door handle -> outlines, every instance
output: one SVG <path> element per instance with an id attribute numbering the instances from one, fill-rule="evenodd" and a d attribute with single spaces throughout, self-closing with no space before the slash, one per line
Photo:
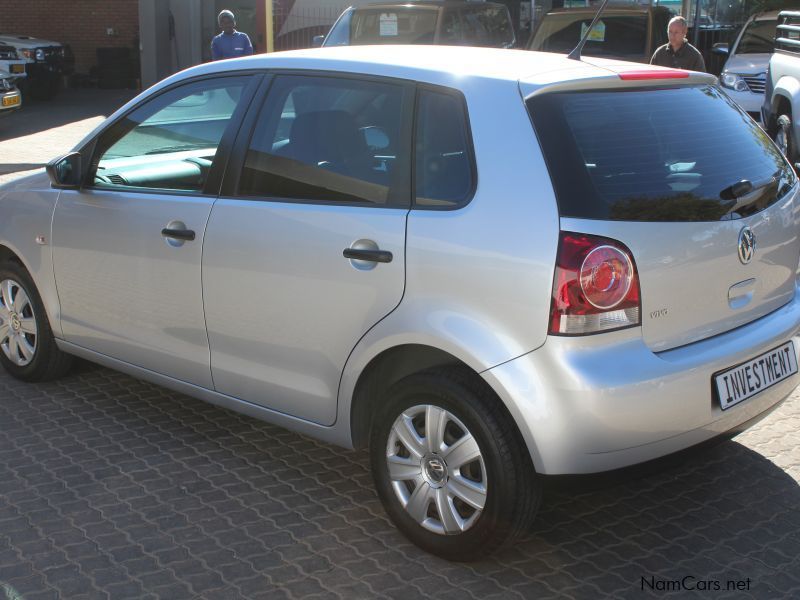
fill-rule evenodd
<path id="1" fill-rule="evenodd" d="M 372 262 L 388 263 L 393 260 L 393 254 L 389 251 L 374 249 L 345 248 L 343 251 L 343 256 L 349 259 L 360 260 Z"/>
<path id="2" fill-rule="evenodd" d="M 161 230 L 162 236 L 170 238 L 188 241 L 195 241 L 195 231 L 187 229 L 179 229 L 165 228 Z"/>

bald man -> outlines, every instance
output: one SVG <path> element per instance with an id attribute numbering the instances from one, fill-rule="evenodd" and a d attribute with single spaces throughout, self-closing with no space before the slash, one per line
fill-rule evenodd
<path id="1" fill-rule="evenodd" d="M 686 36 L 688 25 L 685 17 L 675 16 L 668 23 L 668 36 L 669 42 L 656 50 L 651 59 L 650 64 L 667 67 L 705 72 L 704 60 L 700 52 L 687 41 Z"/>

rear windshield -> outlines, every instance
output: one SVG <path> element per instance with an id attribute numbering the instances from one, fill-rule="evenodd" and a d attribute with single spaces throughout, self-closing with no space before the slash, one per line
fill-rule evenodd
<path id="1" fill-rule="evenodd" d="M 767 207 L 789 191 L 795 180 L 793 170 L 761 128 L 719 90 L 710 86 L 543 94 L 529 99 L 527 104 L 552 178 L 562 216 L 619 221 L 712 221 L 746 217 Z"/>
<path id="2" fill-rule="evenodd" d="M 350 25 L 350 44 L 355 45 L 396 44 L 433 44 L 436 29 L 438 10 L 429 8 L 417 7 L 404 7 L 400 10 L 391 8 L 371 9 L 357 9 L 353 12 Z"/>
<path id="3" fill-rule="evenodd" d="M 494 47 L 510 47 L 515 42 L 515 38 L 507 7 L 503 6 L 493 6 L 468 6 L 463 8 L 445 10 L 443 15 L 439 43 L 447 45 L 468 45 Z"/>
<path id="4" fill-rule="evenodd" d="M 593 29 L 582 53 L 589 56 L 611 56 L 615 57 L 638 56 L 647 54 L 647 14 L 636 14 L 638 15 L 605 16 L 600 19 Z M 577 15 L 573 14 L 549 14 L 543 20 L 533 39 L 530 49 L 540 51 L 568 53 L 575 48 L 591 23 L 594 14 Z"/>

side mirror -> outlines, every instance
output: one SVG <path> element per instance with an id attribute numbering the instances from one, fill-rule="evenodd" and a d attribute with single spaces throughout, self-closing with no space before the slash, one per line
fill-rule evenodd
<path id="1" fill-rule="evenodd" d="M 725 56 L 729 55 L 729 45 L 726 43 L 715 43 L 712 47 L 712 53 L 715 54 Z"/>
<path id="2" fill-rule="evenodd" d="M 317 35 L 312 37 L 312 46 L 313 48 L 317 48 L 321 47 L 324 41 L 325 37 L 324 35 Z"/>
<path id="3" fill-rule="evenodd" d="M 47 164 L 46 171 L 51 181 L 52 187 L 59 189 L 79 189 L 81 181 L 81 155 L 77 152 L 73 152 L 62 157 L 54 159 Z"/>

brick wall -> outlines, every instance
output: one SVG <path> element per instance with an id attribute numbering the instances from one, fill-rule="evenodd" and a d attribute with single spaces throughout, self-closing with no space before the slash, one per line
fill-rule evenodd
<path id="1" fill-rule="evenodd" d="M 90 68 L 97 64 L 96 47 L 130 47 L 138 54 L 139 21 L 138 16 L 138 0 L 0 0 L 0 32 L 26 35 L 69 44 L 74 52 L 77 72 L 88 73 Z M 113 36 L 106 33 L 109 28 L 114 30 Z"/>

